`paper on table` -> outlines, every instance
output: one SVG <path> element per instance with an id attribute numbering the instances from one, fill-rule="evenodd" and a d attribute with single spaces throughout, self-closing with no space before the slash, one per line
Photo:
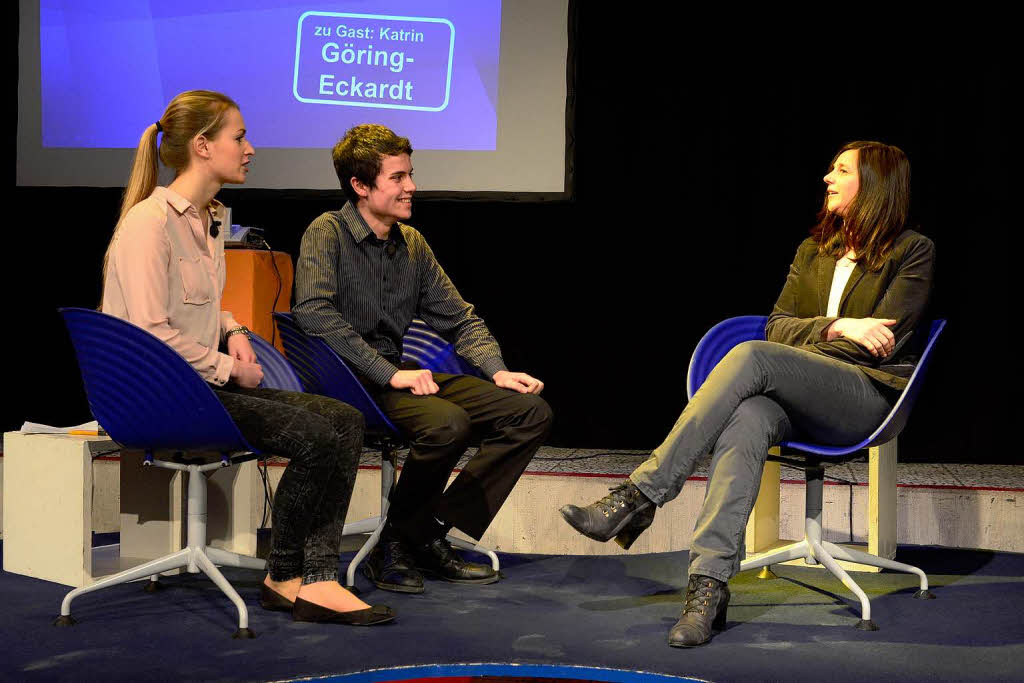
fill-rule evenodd
<path id="1" fill-rule="evenodd" d="M 62 434 L 81 433 L 104 434 L 100 428 L 96 420 L 71 427 L 57 427 L 29 422 L 25 421 L 19 432 L 29 434 Z"/>

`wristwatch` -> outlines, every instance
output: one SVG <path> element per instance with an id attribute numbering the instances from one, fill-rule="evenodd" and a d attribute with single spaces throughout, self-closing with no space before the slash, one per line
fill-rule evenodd
<path id="1" fill-rule="evenodd" d="M 228 330 L 225 333 L 225 341 L 232 336 L 236 334 L 244 334 L 247 338 L 251 340 L 251 332 L 245 325 L 241 325 Z"/>

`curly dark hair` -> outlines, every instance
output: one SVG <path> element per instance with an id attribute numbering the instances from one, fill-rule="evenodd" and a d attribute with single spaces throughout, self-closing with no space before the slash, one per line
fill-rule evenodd
<path id="1" fill-rule="evenodd" d="M 380 172 L 382 159 L 387 156 L 396 156 L 404 153 L 411 155 L 413 151 L 409 139 L 398 135 L 385 126 L 376 124 L 360 124 L 348 130 L 332 149 L 332 159 L 339 182 L 347 198 L 355 203 L 359 198 L 352 185 L 353 177 L 370 187 L 376 187 L 376 177 Z"/>

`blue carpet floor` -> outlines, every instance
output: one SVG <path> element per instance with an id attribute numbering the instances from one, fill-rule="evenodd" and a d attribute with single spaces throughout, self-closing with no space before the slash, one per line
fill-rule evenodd
<path id="1" fill-rule="evenodd" d="M 467 587 L 430 581 L 423 596 L 384 593 L 359 577 L 364 599 L 391 605 L 400 616 L 393 624 L 369 628 L 297 624 L 286 614 L 261 611 L 257 603 L 261 573 L 243 570 L 223 570 L 249 605 L 255 640 L 232 640 L 236 616 L 230 603 L 205 577 L 189 575 L 166 578 L 167 590 L 146 594 L 139 584 L 123 585 L 81 597 L 74 604 L 75 628 L 53 628 L 66 587 L 0 571 L 0 680 L 275 680 L 332 676 L 396 667 L 482 663 L 590 666 L 719 681 L 757 680 L 804 681 L 887 680 L 1024 680 L 1024 555 L 902 546 L 898 558 L 928 571 L 937 600 L 914 600 L 915 579 L 902 573 L 856 574 L 872 601 L 877 633 L 855 630 L 858 612 L 850 594 L 827 573 L 812 567 L 778 567 L 779 580 L 761 581 L 749 572 L 733 579 L 728 629 L 704 647 L 684 651 L 667 647 L 664 638 L 680 612 L 686 552 L 614 557 L 502 556 L 504 580 L 491 586 Z"/>

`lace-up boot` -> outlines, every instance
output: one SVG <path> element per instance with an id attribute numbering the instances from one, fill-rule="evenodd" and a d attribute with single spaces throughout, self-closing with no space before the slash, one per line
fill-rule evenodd
<path id="1" fill-rule="evenodd" d="M 655 506 L 629 479 L 610 489 L 610 493 L 599 500 L 585 507 L 566 505 L 560 509 L 561 514 L 570 525 L 581 534 L 595 540 L 604 542 L 618 536 L 617 542 L 627 549 L 635 540 L 653 521 Z"/>
<path id="2" fill-rule="evenodd" d="M 364 574 L 378 587 L 385 590 L 407 593 L 424 593 L 423 576 L 414 568 L 414 561 L 402 541 L 392 536 L 383 536 L 367 558 L 362 568 Z"/>
<path id="3" fill-rule="evenodd" d="M 680 618 L 669 632 L 668 643 L 674 647 L 692 647 L 705 644 L 717 633 L 726 628 L 726 615 L 730 594 L 727 583 L 708 576 L 693 574 L 689 578 L 684 608 Z"/>

